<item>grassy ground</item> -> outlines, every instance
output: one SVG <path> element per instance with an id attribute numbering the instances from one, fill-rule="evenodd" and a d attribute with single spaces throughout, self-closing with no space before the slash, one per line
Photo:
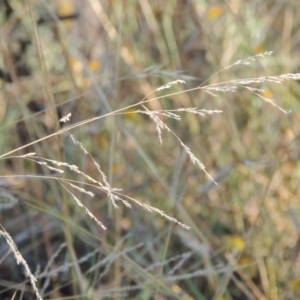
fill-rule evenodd
<path id="1" fill-rule="evenodd" d="M 0 4 L 1 39 L 0 44 L 0 152 L 1 166 L 0 191 L 1 224 L 0 233 L 0 299 L 35 299 L 38 292 L 45 299 L 297 299 L 300 293 L 299 253 L 300 246 L 299 133 L 299 75 L 290 75 L 299 72 L 300 9 L 296 1 L 224 1 L 72 0 L 50 1 L 40 0 L 12 1 L 2 0 Z M 32 288 L 33 275 L 37 279 L 35 292 Z M 30 270 L 32 277 L 25 276 Z"/>

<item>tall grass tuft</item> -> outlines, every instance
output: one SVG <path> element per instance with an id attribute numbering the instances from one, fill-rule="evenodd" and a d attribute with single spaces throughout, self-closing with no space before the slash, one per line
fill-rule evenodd
<path id="1" fill-rule="evenodd" d="M 174 109 L 164 109 L 164 100 L 172 98 L 176 102 L 176 96 L 198 90 L 215 97 L 220 94 L 237 93 L 243 88 L 284 113 L 289 113 L 272 99 L 264 96 L 264 89 L 258 87 L 257 84 L 271 83 L 280 84 L 288 80 L 300 80 L 300 73 L 234 79 L 217 83 L 209 83 L 213 77 L 236 66 L 242 65 L 246 66 L 258 60 L 273 55 L 271 50 L 240 60 L 224 68 L 196 87 L 189 89 L 184 88 L 186 81 L 179 79 L 166 83 L 146 95 L 142 100 L 134 102 L 128 106 L 68 125 L 72 118 L 70 113 L 60 119 L 59 123 L 64 123 L 66 126 L 51 133 L 0 155 L 0 160 L 24 160 L 35 164 L 40 167 L 48 170 L 49 175 L 30 174 L 4 175 L 0 178 L 21 178 L 25 180 L 32 180 L 55 181 L 75 202 L 82 210 L 104 230 L 107 229 L 103 221 L 98 219 L 78 197 L 75 192 L 94 198 L 96 191 L 101 194 L 105 194 L 114 208 L 118 209 L 120 204 L 130 209 L 133 205 L 143 208 L 147 212 L 157 214 L 171 222 L 175 223 L 185 229 L 190 229 L 190 224 L 185 224 L 167 212 L 130 196 L 123 192 L 121 188 L 111 186 L 104 171 L 84 145 L 71 133 L 76 128 L 80 128 L 89 124 L 106 118 L 138 114 L 147 117 L 154 123 L 158 137 L 158 141 L 153 141 L 154 147 L 159 147 L 163 142 L 163 134 L 169 134 L 177 141 L 192 163 L 196 165 L 207 176 L 207 180 L 217 185 L 217 181 L 206 168 L 204 163 L 205 157 L 200 161 L 189 147 L 175 132 L 168 123 L 169 120 L 178 121 L 191 115 L 202 117 L 222 113 L 222 110 L 212 110 L 196 107 L 181 107 Z M 73 147 L 78 147 L 83 155 L 91 160 L 98 173 L 100 180 L 88 174 L 77 166 L 67 162 L 45 157 L 33 152 L 21 155 L 17 155 L 21 150 L 26 152 L 29 147 L 46 142 L 48 140 L 55 141 L 56 136 L 71 140 Z M 26 262 L 9 235 L 2 226 L 0 233 L 6 240 L 15 257 L 18 264 L 22 264 L 37 296 L 41 300 L 36 284 L 36 280 L 30 271 Z M 160 101 L 161 109 L 153 109 L 150 104 L 155 101 Z M 171 92 L 168 91 L 176 85 L 184 86 L 181 91 Z M 73 178 L 71 174 L 78 175 L 80 179 Z M 172 273 L 181 266 L 176 266 Z M 162 95 L 156 94 L 167 92 Z M 144 131 L 148 130 L 145 125 Z"/>

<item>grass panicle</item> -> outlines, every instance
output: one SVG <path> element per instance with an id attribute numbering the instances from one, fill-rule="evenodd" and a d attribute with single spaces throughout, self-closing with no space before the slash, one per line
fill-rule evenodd
<path id="1" fill-rule="evenodd" d="M 33 289 L 37 299 L 42 300 L 42 298 L 39 293 L 38 289 L 36 285 L 37 280 L 33 274 L 32 274 L 28 265 L 26 261 L 21 254 L 18 249 L 16 245 L 11 237 L 8 232 L 4 229 L 2 225 L 0 225 L 1 228 L 0 233 L 0 237 L 3 236 L 9 246 L 9 247 L 13 253 L 15 258 L 18 265 L 21 264 L 24 268 L 25 277 L 26 275 L 28 277 Z"/>

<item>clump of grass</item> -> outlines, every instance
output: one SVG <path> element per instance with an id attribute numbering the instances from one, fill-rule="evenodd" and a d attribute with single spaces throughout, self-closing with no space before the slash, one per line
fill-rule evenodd
<path id="1" fill-rule="evenodd" d="M 37 180 L 54 180 L 72 197 L 76 204 L 86 212 L 88 216 L 98 224 L 102 229 L 106 230 L 106 226 L 82 203 L 71 189 L 81 193 L 90 197 L 94 197 L 94 193 L 89 190 L 89 188 L 97 189 L 100 192 L 106 194 L 114 208 L 118 209 L 118 203 L 121 203 L 128 208 L 132 207 L 132 203 L 142 208 L 151 213 L 155 213 L 172 222 L 186 229 L 190 229 L 190 226 L 181 222 L 162 210 L 122 193 L 122 189 L 112 187 L 109 183 L 105 174 L 99 164 L 87 150 L 83 144 L 77 140 L 71 132 L 74 129 L 102 119 L 114 116 L 129 114 L 141 114 L 149 117 L 154 122 L 158 136 L 158 143 L 163 144 L 163 131 L 172 135 L 186 153 L 192 163 L 198 166 L 200 170 L 204 172 L 209 180 L 217 184 L 213 176 L 209 174 L 204 164 L 194 155 L 192 151 L 169 126 L 166 120 L 170 119 L 178 121 L 182 120 L 182 114 L 192 114 L 201 117 L 205 117 L 209 115 L 221 113 L 223 111 L 202 109 L 195 107 L 171 109 L 152 110 L 147 106 L 150 102 L 158 100 L 162 102 L 165 98 L 175 97 L 180 94 L 190 92 L 196 90 L 200 90 L 213 96 L 217 96 L 220 93 L 236 93 L 241 89 L 245 89 L 256 95 L 263 100 L 277 108 L 284 113 L 288 113 L 272 99 L 267 98 L 262 95 L 263 90 L 252 86 L 254 84 L 259 84 L 267 82 L 275 83 L 279 84 L 287 80 L 300 80 L 300 74 L 286 74 L 275 76 L 263 76 L 255 78 L 248 78 L 236 79 L 218 83 L 210 84 L 206 84 L 212 77 L 233 67 L 239 65 L 248 65 L 259 58 L 263 58 L 272 54 L 271 50 L 266 52 L 238 61 L 221 70 L 197 87 L 163 95 L 151 98 L 151 94 L 155 92 L 159 92 L 167 90 L 178 84 L 184 85 L 185 81 L 181 80 L 177 80 L 166 83 L 148 94 L 141 100 L 126 107 L 98 116 L 81 121 L 58 130 L 53 133 L 41 138 L 1 155 L 0 159 L 23 159 L 34 163 L 49 170 L 55 174 L 51 176 L 31 175 L 17 175 L 28 180 L 34 179 Z M 57 136 L 65 136 L 70 138 L 75 146 L 79 147 L 83 154 L 90 157 L 96 169 L 100 175 L 101 181 L 80 170 L 78 166 L 65 162 L 38 156 L 33 152 L 18 156 L 13 154 L 28 147 L 56 137 Z M 37 297 L 41 299 L 35 284 L 36 279 L 30 272 L 25 260 L 23 259 L 8 233 L 3 229 L 0 233 L 7 241 L 16 258 L 17 262 L 23 265 L 29 278 Z M 73 173 L 82 176 L 81 180 L 68 179 L 59 175 L 64 173 L 66 169 Z M 70 113 L 60 119 L 60 122 L 65 123 L 70 121 L 71 115 Z"/>

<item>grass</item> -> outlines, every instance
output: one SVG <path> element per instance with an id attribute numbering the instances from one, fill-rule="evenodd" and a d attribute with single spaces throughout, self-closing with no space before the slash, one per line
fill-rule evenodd
<path id="1" fill-rule="evenodd" d="M 293 267 L 298 262 L 298 150 L 297 103 L 299 74 L 292 63 L 292 58 L 296 57 L 297 25 L 296 14 L 298 8 L 290 4 L 253 2 L 242 7 L 229 4 L 203 5 L 199 2 L 169 1 L 166 7 L 155 1 L 151 3 L 146 0 L 106 2 L 90 0 L 77 7 L 73 1 L 63 1 L 57 4 L 32 0 L 21 3 L 13 1 L 2 10 L 1 83 L 2 118 L 1 145 L 1 234 L 4 238 L 0 246 L 0 291 L 3 297 L 27 299 L 40 295 L 46 299 L 296 299 L 299 292 L 299 275 Z M 24 265 L 28 277 L 24 276 L 15 261 Z M 277 40 L 279 28 L 283 28 L 281 43 Z M 28 284 L 34 285 L 37 278 L 35 291 Z M 189 72 L 172 71 L 185 69 Z"/>

